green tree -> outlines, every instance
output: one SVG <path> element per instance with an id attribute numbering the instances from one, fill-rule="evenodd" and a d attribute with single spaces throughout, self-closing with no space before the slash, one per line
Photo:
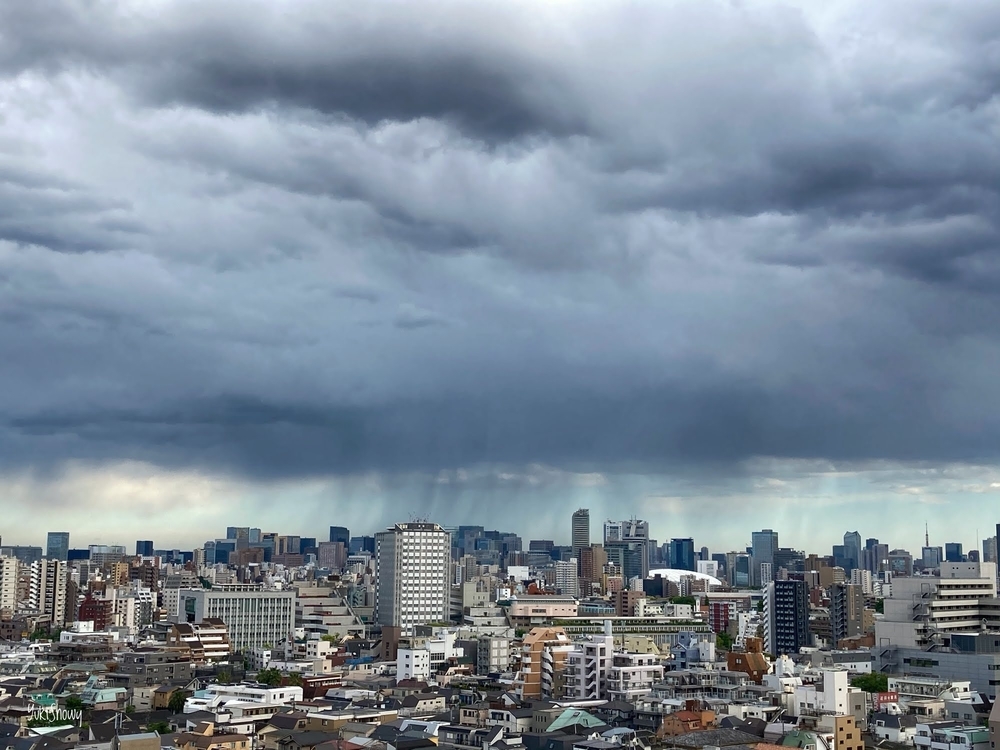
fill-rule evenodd
<path id="1" fill-rule="evenodd" d="M 321 636 L 321 640 L 336 644 L 340 643 L 342 639 L 340 635 L 336 634 L 326 634 Z"/>
<path id="2" fill-rule="evenodd" d="M 297 686 L 301 687 L 303 683 L 302 674 L 293 672 L 287 675 L 285 681 L 287 685 L 292 686 Z"/>
<path id="3" fill-rule="evenodd" d="M 265 669 L 259 671 L 256 676 L 257 682 L 271 687 L 281 685 L 282 675 L 280 671 L 276 669 Z"/>
<path id="4" fill-rule="evenodd" d="M 717 648 L 728 651 L 731 650 L 733 644 L 733 640 L 729 633 L 724 631 L 717 634 Z"/>
<path id="5" fill-rule="evenodd" d="M 684 604 L 693 606 L 697 605 L 696 599 L 692 596 L 678 596 L 676 597 L 672 597 L 669 601 L 673 604 Z"/>
<path id="6" fill-rule="evenodd" d="M 225 669 L 220 669 L 217 673 L 217 681 L 224 684 L 228 684 L 232 681 L 232 677 L 229 671 Z"/>
<path id="7" fill-rule="evenodd" d="M 187 691 L 176 690 L 171 696 L 168 703 L 168 708 L 172 713 L 177 714 L 183 712 L 184 705 L 188 695 Z"/>
<path id="8" fill-rule="evenodd" d="M 884 614 L 884 599 L 881 598 L 876 600 L 875 607 L 875 612 L 877 613 Z"/>
<path id="9" fill-rule="evenodd" d="M 856 677 L 851 681 L 851 685 L 869 693 L 875 693 L 886 692 L 888 689 L 888 675 L 878 672 L 874 672 L 869 674 L 860 675 Z"/>
<path id="10" fill-rule="evenodd" d="M 126 715 L 130 716 L 134 714 L 136 710 L 135 706 L 131 704 L 129 704 L 124 708 Z"/>
<path id="11" fill-rule="evenodd" d="M 147 730 L 151 732 L 155 732 L 161 735 L 164 735 L 172 733 L 172 727 L 166 722 L 159 721 L 161 722 L 153 722 L 147 725 Z"/>
<path id="12" fill-rule="evenodd" d="M 84 706 L 81 696 L 75 695 L 69 695 L 64 702 L 65 709 L 70 710 L 82 710 Z"/>

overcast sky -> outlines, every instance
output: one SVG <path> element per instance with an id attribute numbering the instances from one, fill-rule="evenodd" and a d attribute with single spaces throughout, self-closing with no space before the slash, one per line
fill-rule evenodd
<path id="1" fill-rule="evenodd" d="M 192 547 L 236 524 L 319 537 L 330 523 L 366 532 L 414 515 L 446 523 L 480 523 L 568 543 L 570 512 L 590 506 L 595 529 L 604 517 L 647 517 L 658 539 L 691 535 L 716 551 L 747 544 L 751 530 L 773 525 L 787 544 L 824 552 L 849 528 L 914 550 L 930 522 L 932 541 L 976 543 L 1000 517 L 1000 9 L 995 0 L 538 2 L 35 0 L 0 3 L 0 527 L 4 542 L 41 543 L 47 529 L 70 529 L 74 546 L 93 541 Z"/>

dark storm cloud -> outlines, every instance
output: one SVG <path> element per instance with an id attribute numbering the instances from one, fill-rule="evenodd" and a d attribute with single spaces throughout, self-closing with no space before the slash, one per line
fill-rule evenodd
<path id="1" fill-rule="evenodd" d="M 77 65 L 124 76 L 138 98 L 153 105 L 186 105 L 224 114 L 270 107 L 298 107 L 341 118 L 354 118 L 372 126 L 385 120 L 408 121 L 427 118 L 448 120 L 464 131 L 491 141 L 543 134 L 560 136 L 586 132 L 587 124 L 565 78 L 545 66 L 544 55 L 528 61 L 510 47 L 490 51 L 488 28 L 491 18 L 509 21 L 497 8 L 484 8 L 481 16 L 457 3 L 441 9 L 453 17 L 434 19 L 416 7 L 398 3 L 375 6 L 301 4 L 283 9 L 264 3 L 219 2 L 207 7 L 178 6 L 139 24 L 117 3 L 95 2 L 83 6 L 53 1 L 6 9 L 0 17 L 4 31 L 0 65 L 12 70 L 65 70 Z M 296 7 L 304 14 L 295 19 Z"/>
<path id="2" fill-rule="evenodd" d="M 194 466 L 266 479 L 375 471 L 436 473 L 474 464 L 550 464 L 597 472 L 629 467 L 652 473 L 688 463 L 716 467 L 759 456 L 852 460 L 996 460 L 1000 310 L 1000 167 L 995 60 L 988 55 L 1000 18 L 995 4 L 939 2 L 781 6 L 764 3 L 517 4 L 75 3 L 49 1 L 0 5 L 0 94 L 7 104 L 0 148 L 0 458 L 6 467 L 57 467 L 67 459 L 136 459 L 174 468 Z"/>

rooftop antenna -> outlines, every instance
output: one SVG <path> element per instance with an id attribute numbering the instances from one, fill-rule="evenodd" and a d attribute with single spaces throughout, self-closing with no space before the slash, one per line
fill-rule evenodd
<path id="1" fill-rule="evenodd" d="M 929 547 L 929 528 L 927 522 L 925 522 L 925 547 Z"/>

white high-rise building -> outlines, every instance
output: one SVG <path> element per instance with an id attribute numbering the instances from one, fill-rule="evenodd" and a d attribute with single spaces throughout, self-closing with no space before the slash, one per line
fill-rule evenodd
<path id="1" fill-rule="evenodd" d="M 603 635 L 593 636 L 586 641 L 576 644 L 567 656 L 565 672 L 566 696 L 574 700 L 606 700 L 608 695 L 608 678 L 613 664 L 614 648 L 614 639 L 611 633 L 611 623 L 606 621 Z"/>
<path id="2" fill-rule="evenodd" d="M 17 596 L 19 564 L 17 559 L 12 557 L 0 557 L 0 610 L 7 610 L 12 613 L 16 609 L 17 603 Z"/>
<path id="3" fill-rule="evenodd" d="M 861 587 L 862 593 L 866 596 L 871 596 L 875 593 L 874 588 L 874 581 L 871 571 L 863 569 L 857 568 L 852 571 L 850 583 Z"/>
<path id="4" fill-rule="evenodd" d="M 28 606 L 43 615 L 53 627 L 62 627 L 65 623 L 65 614 L 67 579 L 67 566 L 65 562 L 50 558 L 44 558 L 31 564 L 31 569 Z"/>
<path id="5" fill-rule="evenodd" d="M 555 583 L 556 587 L 562 594 L 575 597 L 579 595 L 578 562 L 576 558 L 572 558 L 567 561 L 557 561 L 554 563 L 555 571 Z"/>
<path id="6" fill-rule="evenodd" d="M 696 562 L 697 572 L 702 575 L 708 575 L 718 579 L 718 562 L 713 560 L 698 560 Z"/>
<path id="7" fill-rule="evenodd" d="M 375 575 L 376 581 L 374 609 L 377 622 L 382 625 L 400 627 L 404 635 L 411 635 L 414 626 L 434 622 L 447 622 L 450 614 L 450 596 L 449 575 L 451 559 L 451 540 L 449 532 L 433 522 L 402 523 L 376 535 Z"/>

